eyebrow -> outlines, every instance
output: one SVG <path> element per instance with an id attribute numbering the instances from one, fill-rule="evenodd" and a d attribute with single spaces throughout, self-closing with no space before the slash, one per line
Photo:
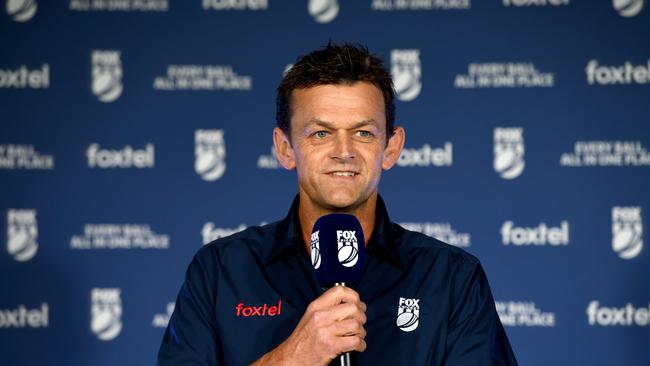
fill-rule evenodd
<path id="1" fill-rule="evenodd" d="M 334 125 L 330 122 L 321 120 L 316 118 L 311 118 L 308 122 L 307 126 L 314 124 L 327 128 L 332 129 L 336 129 Z M 356 129 L 367 125 L 371 125 L 375 123 L 376 122 L 373 118 L 361 121 L 360 121 L 351 126 L 349 129 Z"/>

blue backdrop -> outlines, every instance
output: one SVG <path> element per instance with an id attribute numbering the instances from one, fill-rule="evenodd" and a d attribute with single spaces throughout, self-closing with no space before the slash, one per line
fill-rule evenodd
<path id="1" fill-rule="evenodd" d="M 380 189 L 394 221 L 466 249 L 481 259 L 490 280 L 497 307 L 521 365 L 650 365 L 650 259 L 646 229 L 650 199 L 650 119 L 650 5 L 641 0 L 367 0 L 363 1 L 195 0 L 4 0 L 0 23 L 0 230 L 5 231 L 0 259 L 0 363 L 4 365 L 152 365 L 190 257 L 206 242 L 250 226 L 282 219 L 297 189 L 295 173 L 279 169 L 271 150 L 275 108 L 275 88 L 287 67 L 300 55 L 332 41 L 365 43 L 391 67 L 398 95 L 396 122 L 407 129 L 406 149 L 397 166 L 384 174 Z"/>

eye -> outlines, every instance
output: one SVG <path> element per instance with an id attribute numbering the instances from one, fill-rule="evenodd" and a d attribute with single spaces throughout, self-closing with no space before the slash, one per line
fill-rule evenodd
<path id="1" fill-rule="evenodd" d="M 314 136 L 318 138 L 323 138 L 327 136 L 327 131 L 321 131 L 323 130 L 319 131 L 318 131 L 314 133 Z"/>
<path id="2" fill-rule="evenodd" d="M 361 131 L 357 131 L 358 136 L 363 137 L 370 137 L 372 136 L 371 132 L 364 130 L 359 130 Z"/>

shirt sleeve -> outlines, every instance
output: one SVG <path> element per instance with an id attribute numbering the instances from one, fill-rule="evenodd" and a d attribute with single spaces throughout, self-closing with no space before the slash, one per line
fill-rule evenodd
<path id="1" fill-rule="evenodd" d="M 485 366 L 514 366 L 518 365 L 504 330 L 497 313 L 486 275 L 478 261 L 467 261 L 460 271 L 452 297 L 452 308 L 450 313 L 445 360 L 444 365 L 449 366 L 462 365 Z"/>
<path id="2" fill-rule="evenodd" d="M 175 366 L 179 365 L 196 366 L 212 366 L 223 365 L 221 343 L 216 329 L 214 312 L 216 287 L 215 283 L 216 275 L 215 265 L 207 263 L 206 256 L 201 256 L 202 252 L 208 248 L 204 247 L 193 259 L 187 270 L 185 280 L 178 295 L 173 313 L 163 338 L 158 355 L 157 366 Z"/>

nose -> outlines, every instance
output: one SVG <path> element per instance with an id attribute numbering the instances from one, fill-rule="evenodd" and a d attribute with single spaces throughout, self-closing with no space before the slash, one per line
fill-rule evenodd
<path id="1" fill-rule="evenodd" d="M 335 145 L 332 152 L 332 159 L 339 160 L 344 162 L 349 160 L 354 159 L 355 155 L 354 151 L 354 147 L 352 139 L 347 133 L 341 132 L 337 134 L 334 143 Z"/>

